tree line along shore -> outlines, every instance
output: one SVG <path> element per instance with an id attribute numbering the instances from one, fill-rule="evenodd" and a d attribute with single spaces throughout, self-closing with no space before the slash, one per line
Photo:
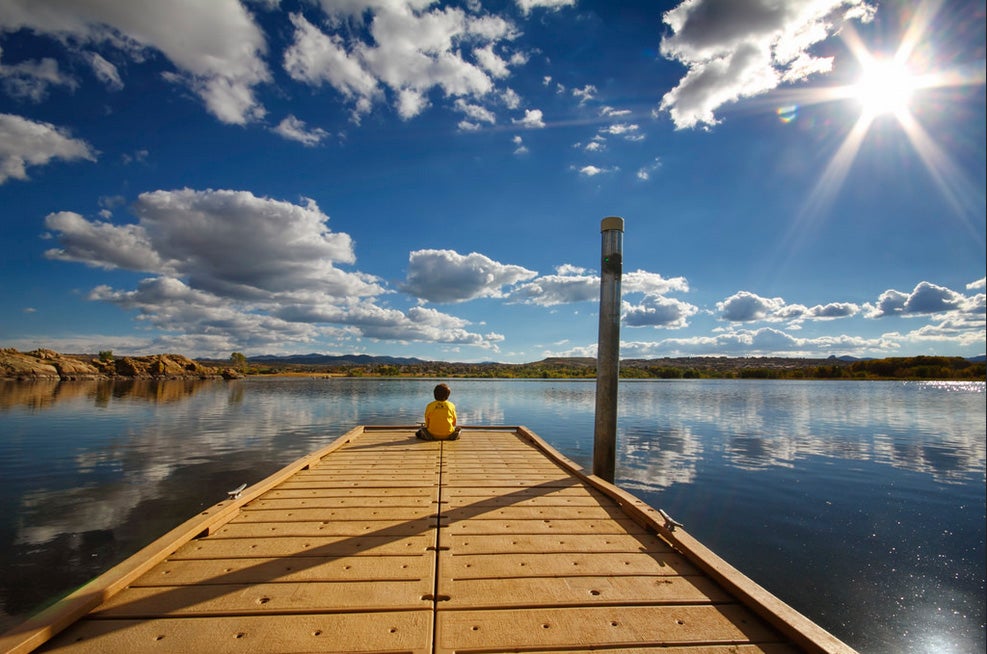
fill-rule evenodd
<path id="1" fill-rule="evenodd" d="M 984 381 L 987 371 L 984 360 L 971 360 L 960 357 L 918 356 L 894 358 L 849 360 L 840 358 L 814 359 L 760 357 L 695 357 L 621 360 L 619 368 L 620 377 L 626 379 L 817 379 Z M 596 360 L 592 358 L 551 358 L 523 364 L 377 360 L 373 357 L 358 357 L 359 361 L 340 356 L 334 361 L 301 363 L 290 359 L 251 360 L 235 353 L 229 361 L 201 360 L 204 364 L 229 366 L 245 375 L 302 375 L 340 377 L 410 377 L 576 379 L 596 377 Z"/>
<path id="2" fill-rule="evenodd" d="M 100 379 L 237 378 L 247 376 L 397 377 L 414 378 L 592 379 L 596 377 L 596 360 L 592 358 L 549 358 L 530 363 L 512 364 L 492 362 L 462 363 L 361 355 L 339 356 L 317 355 L 249 358 L 236 351 L 227 359 L 192 359 L 175 353 L 140 356 L 116 356 L 109 350 L 93 354 L 63 354 L 43 349 L 23 353 L 7 348 L 0 348 L 0 378 L 25 380 L 50 379 L 69 380 Z M 983 356 L 973 359 L 939 356 L 916 356 L 875 359 L 855 359 L 843 358 L 811 359 L 768 357 L 693 357 L 622 360 L 618 369 L 623 379 L 786 379 L 929 380 L 984 381 L 987 373 Z"/>

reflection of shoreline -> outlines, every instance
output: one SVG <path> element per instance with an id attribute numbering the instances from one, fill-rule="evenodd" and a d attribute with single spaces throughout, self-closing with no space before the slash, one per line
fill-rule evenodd
<path id="1" fill-rule="evenodd" d="M 59 402 L 86 400 L 91 399 L 96 406 L 105 406 L 114 400 L 129 399 L 145 400 L 156 404 L 177 402 L 188 398 L 210 385 L 228 383 L 222 380 L 178 379 L 160 380 L 128 379 L 126 380 L 72 381 L 46 380 L 30 381 L 0 380 L 0 410 L 8 410 L 15 407 L 23 407 L 35 410 L 52 408 Z"/>

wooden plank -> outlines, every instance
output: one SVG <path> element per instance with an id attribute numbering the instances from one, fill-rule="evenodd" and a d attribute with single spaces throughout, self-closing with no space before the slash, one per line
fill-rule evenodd
<path id="1" fill-rule="evenodd" d="M 318 521 L 322 523 L 351 522 L 369 522 L 386 521 L 391 522 L 416 521 L 429 517 L 434 518 L 436 511 L 435 505 L 425 504 L 390 507 L 386 506 L 370 507 L 350 507 L 344 508 L 329 506 L 304 506 L 296 504 L 277 509 L 249 507 L 229 524 L 244 524 L 261 523 Z"/>
<path id="2" fill-rule="evenodd" d="M 438 594 L 449 599 L 441 605 L 443 609 L 478 608 L 490 609 L 544 607 L 552 608 L 567 607 L 582 607 L 594 605 L 618 605 L 625 607 L 638 605 L 727 603 L 732 598 L 707 577 L 655 576 L 571 576 L 555 577 L 545 576 L 469 579 L 439 578 Z"/>
<path id="3" fill-rule="evenodd" d="M 241 538 L 288 537 L 371 536 L 379 536 L 402 537 L 425 533 L 435 528 L 434 518 L 417 518 L 408 520 L 338 521 L 329 520 L 315 521 L 277 522 L 253 522 L 248 519 L 239 520 L 226 525 L 215 532 L 218 538 Z"/>
<path id="4" fill-rule="evenodd" d="M 684 606 L 647 607 L 589 607 L 585 608 L 479 611 L 439 611 L 437 619 L 435 654 L 548 649 L 563 651 L 589 650 L 595 647 L 609 648 L 640 646 L 730 645 L 751 642 L 779 643 L 777 634 L 753 614 L 738 606 Z"/>
<path id="5" fill-rule="evenodd" d="M 431 654 L 432 626 L 432 611 L 421 611 L 281 616 L 275 620 L 259 616 L 204 617 L 193 620 L 182 619 L 128 620 L 85 620 L 61 635 L 49 645 L 48 651 L 56 651 L 62 654 L 105 654 L 109 652 L 136 652 L 153 651 L 157 654 L 186 654 L 205 651 L 211 654 L 243 654 L 247 652 L 289 653 L 308 652 L 407 652 L 411 654 Z"/>
<path id="6" fill-rule="evenodd" d="M 424 552 L 416 556 L 349 556 L 336 558 L 293 556 L 280 558 L 204 559 L 167 559 L 138 579 L 129 587 L 182 585 L 198 583 L 252 584 L 270 582 L 290 582 L 378 580 L 382 581 L 416 579 L 430 575 L 434 567 L 433 557 Z"/>
<path id="7" fill-rule="evenodd" d="M 578 552 L 612 552 L 617 553 L 654 551 L 661 546 L 667 551 L 672 551 L 670 547 L 651 534 L 630 535 L 626 534 L 610 534 L 603 536 L 579 534 L 574 535 L 540 534 L 492 534 L 480 536 L 475 535 L 443 534 L 442 542 L 458 554 L 488 554 L 520 552 L 529 553 Z"/>
<path id="8" fill-rule="evenodd" d="M 256 500 L 243 510 L 271 510 L 282 511 L 300 507 L 336 509 L 361 509 L 383 507 L 434 507 L 435 500 L 431 494 L 399 495 L 373 495 L 340 496 L 320 494 L 314 490 L 300 490 L 296 491 L 281 491 L 269 493 L 265 498 Z"/>
<path id="9" fill-rule="evenodd" d="M 443 502 L 446 507 L 453 509 L 468 505 L 492 509 L 510 506 L 515 507 L 563 507 L 600 506 L 600 499 L 588 493 L 578 493 L 572 488 L 565 488 L 558 492 L 546 493 L 534 493 L 527 496 L 517 493 L 506 493 L 498 495 L 478 495 L 443 493 Z"/>
<path id="10" fill-rule="evenodd" d="M 234 584 L 218 583 L 165 587 L 133 586 L 115 595 L 90 615 L 96 618 L 174 617 L 182 615 L 191 617 L 258 614 L 279 617 L 287 614 L 393 610 L 431 609 L 434 586 L 430 576 L 426 579 L 374 581 Z"/>
<path id="11" fill-rule="evenodd" d="M 643 529 L 629 519 L 621 520 L 545 520 L 480 520 L 456 521 L 447 525 L 447 532 L 459 535 L 516 534 L 569 534 L 620 535 L 628 533 L 645 533 Z"/>
<path id="12" fill-rule="evenodd" d="M 570 520 L 574 521 L 581 520 L 627 520 L 626 516 L 615 506 L 604 507 L 598 504 L 591 504 L 583 506 L 544 504 L 540 506 L 522 505 L 493 506 L 483 503 L 474 503 L 444 510 L 440 517 L 450 523 L 469 519 L 525 521 L 550 519 L 555 521 Z"/>
<path id="13" fill-rule="evenodd" d="M 307 556 L 328 557 L 402 555 L 423 553 L 434 544 L 434 532 L 402 536 L 366 535 L 351 537 L 294 537 L 259 540 L 255 541 L 244 538 L 232 539 L 206 539 L 193 542 L 179 549 L 168 558 L 173 559 L 273 558 L 280 557 Z"/>
<path id="14" fill-rule="evenodd" d="M 528 577 L 541 576 L 555 577 L 574 576 L 665 575 L 695 576 L 699 570 L 683 556 L 670 551 L 662 554 L 638 552 L 566 552 L 553 553 L 531 552 L 500 553 L 475 555 L 457 554 L 444 557 L 441 561 L 440 571 L 443 577 L 454 579 L 481 579 L 515 577 L 523 575 Z"/>

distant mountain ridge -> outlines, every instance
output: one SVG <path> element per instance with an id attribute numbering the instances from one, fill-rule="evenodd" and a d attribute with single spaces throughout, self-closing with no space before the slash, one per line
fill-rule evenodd
<path id="1" fill-rule="evenodd" d="M 261 355 L 246 358 L 251 362 L 296 364 L 311 365 L 411 365 L 429 363 L 424 360 L 412 357 L 399 357 L 359 354 L 339 355 L 328 355 L 313 353 L 299 355 Z"/>
<path id="2" fill-rule="evenodd" d="M 457 363 L 453 361 L 426 360 L 415 357 L 397 357 L 393 356 L 360 354 L 332 355 L 314 353 L 295 355 L 279 355 L 269 354 L 246 357 L 248 361 L 256 363 L 310 365 L 419 365 L 433 363 Z M 638 363 L 651 362 L 674 361 L 680 362 L 721 360 L 726 361 L 745 361 L 749 362 L 764 361 L 818 362 L 837 361 L 844 363 L 873 360 L 875 357 L 856 357 L 848 355 L 821 357 L 732 357 L 709 355 L 686 357 L 625 358 L 621 361 Z M 597 362 L 594 357 L 549 357 L 542 360 L 519 365 L 542 364 L 551 365 L 595 366 Z M 978 363 L 987 362 L 987 355 L 980 355 L 973 357 L 964 357 L 967 361 Z M 512 365 L 491 361 L 485 361 L 472 365 Z"/>

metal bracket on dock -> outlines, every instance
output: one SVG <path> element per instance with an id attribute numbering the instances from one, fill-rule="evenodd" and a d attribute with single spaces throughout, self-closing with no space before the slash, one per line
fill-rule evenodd
<path id="1" fill-rule="evenodd" d="M 665 527 L 670 532 L 675 530 L 675 527 L 684 527 L 684 525 L 676 521 L 669 516 L 663 509 L 659 509 L 658 511 L 660 515 L 661 515 L 665 522 Z"/>
<path id="2" fill-rule="evenodd" d="M 237 499 L 245 489 L 248 484 L 244 483 L 239 486 L 231 491 L 227 491 L 228 496 L 230 500 Z"/>

